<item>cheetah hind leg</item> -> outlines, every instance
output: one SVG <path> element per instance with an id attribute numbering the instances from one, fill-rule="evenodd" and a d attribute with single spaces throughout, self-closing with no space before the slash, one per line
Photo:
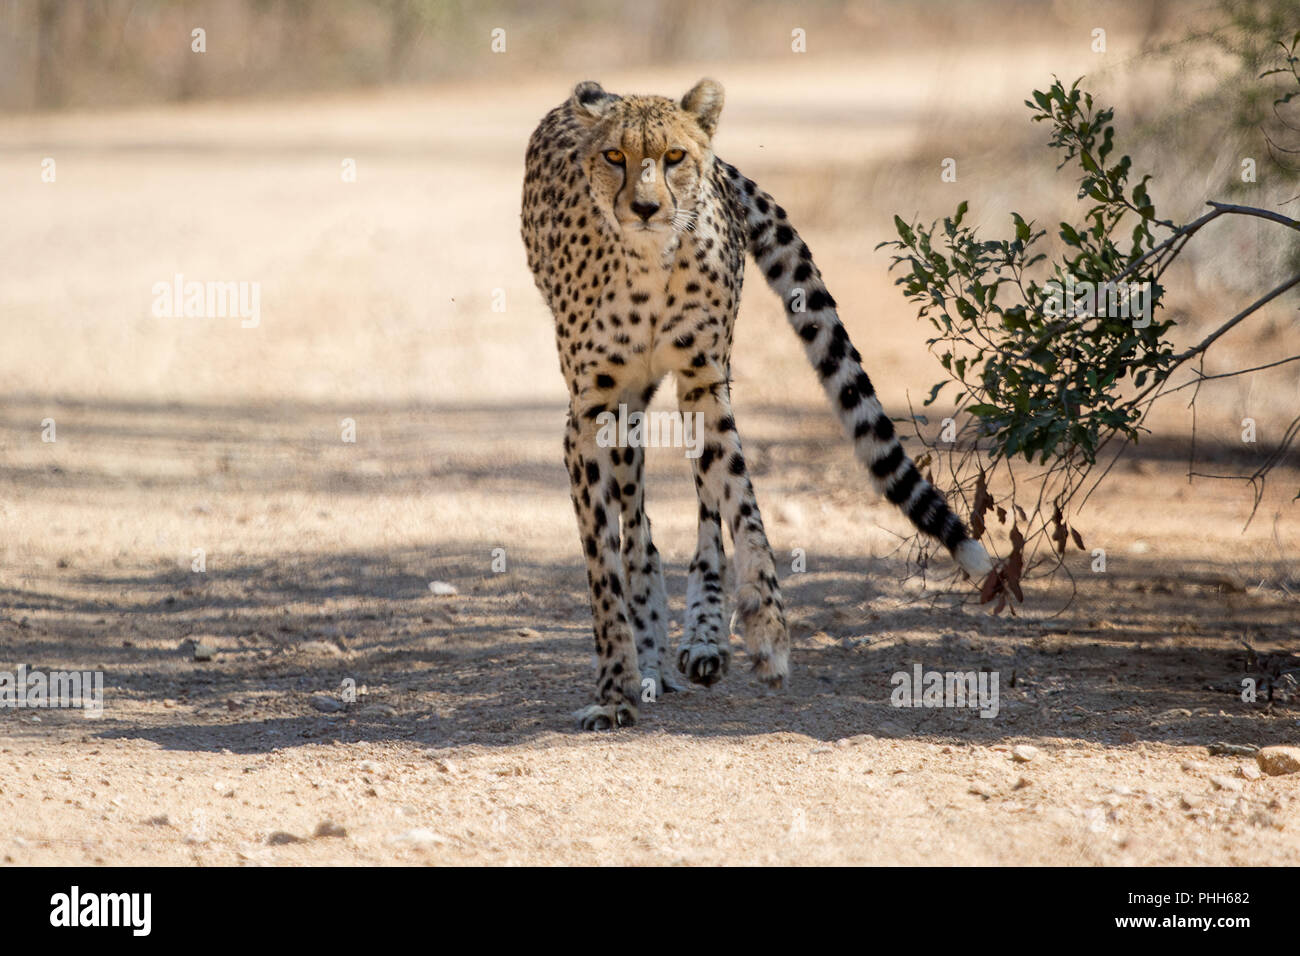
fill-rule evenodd
<path id="1" fill-rule="evenodd" d="M 728 632 L 725 628 L 723 599 L 726 564 L 719 513 L 701 502 L 697 550 L 690 566 L 688 577 L 686 617 L 677 655 L 677 668 L 693 683 L 710 686 L 722 678 L 729 669 L 731 656 Z"/>
<path id="2" fill-rule="evenodd" d="M 638 660 L 642 685 L 641 702 L 652 702 L 662 695 L 687 690 L 689 685 L 682 683 L 665 664 L 668 642 L 668 610 L 666 593 L 658 551 L 650 544 L 643 562 L 638 562 L 635 556 L 626 561 L 627 574 L 632 601 L 630 606 L 637 643 Z"/>
<path id="3" fill-rule="evenodd" d="M 628 600 L 627 606 L 634 634 L 641 684 L 640 699 L 642 703 L 651 703 L 662 695 L 687 689 L 663 664 L 667 653 L 669 611 L 659 552 L 653 543 L 650 521 L 644 507 L 644 450 L 630 446 L 615 458 L 615 473 L 622 491 L 623 516 L 622 557 Z M 644 401 L 634 409 L 643 410 Z"/>

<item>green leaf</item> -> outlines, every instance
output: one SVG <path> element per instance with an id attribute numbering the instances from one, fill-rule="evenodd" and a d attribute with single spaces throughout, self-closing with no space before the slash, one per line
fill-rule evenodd
<path id="1" fill-rule="evenodd" d="M 949 380 L 945 380 L 937 383 L 933 386 L 928 397 L 923 404 L 925 406 L 929 406 L 936 400 L 939 393 L 949 382 Z"/>
<path id="2" fill-rule="evenodd" d="M 1020 215 L 1019 213 L 1013 212 L 1012 216 L 1015 227 L 1017 240 L 1023 243 L 1029 240 L 1031 233 L 1030 227 Z"/>

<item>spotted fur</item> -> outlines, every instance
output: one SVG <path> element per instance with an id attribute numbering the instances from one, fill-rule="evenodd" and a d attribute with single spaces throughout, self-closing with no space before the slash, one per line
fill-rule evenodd
<path id="1" fill-rule="evenodd" d="M 724 99 L 720 84 L 704 79 L 679 101 L 656 96 L 615 96 L 591 81 L 578 84 L 569 100 L 544 117 L 528 145 L 521 226 L 530 268 L 554 315 L 561 366 L 571 397 L 563 450 L 588 573 L 598 669 L 595 701 L 577 714 L 583 728 L 598 729 L 634 724 L 645 678 L 653 695 L 679 689 L 668 666 L 667 604 L 660 561 L 643 505 L 644 448 L 601 446 L 596 437 L 601 413 L 645 409 L 663 378 L 672 372 L 682 413 L 703 413 L 703 451 L 693 464 L 700 513 L 697 548 L 689 569 L 685 620 L 674 663 L 690 681 L 710 686 L 727 672 L 731 655 L 725 618 L 723 524 L 733 539 L 736 619 L 758 679 L 779 687 L 789 671 L 789 637 L 773 558 L 744 459 L 729 396 L 730 351 L 747 249 L 786 305 L 787 315 L 876 489 L 901 508 L 920 531 L 943 542 L 964 570 L 979 578 L 991 568 L 987 554 L 904 453 L 809 252 L 779 205 L 734 167 L 714 157 L 711 144 Z"/>

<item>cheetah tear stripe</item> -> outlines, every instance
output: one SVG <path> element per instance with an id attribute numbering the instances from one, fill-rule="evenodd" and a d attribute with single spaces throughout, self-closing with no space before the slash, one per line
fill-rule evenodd
<path id="1" fill-rule="evenodd" d="M 982 544 L 970 538 L 966 527 L 948 505 L 942 493 L 922 477 L 913 462 L 906 455 L 862 365 L 860 354 L 850 341 L 810 251 L 789 223 L 785 210 L 733 166 L 717 160 L 743 204 L 748 248 L 772 289 L 783 299 L 788 320 L 803 342 L 806 353 L 847 434 L 852 437 L 857 458 L 866 466 L 876 490 L 900 508 L 919 531 L 942 542 L 964 571 L 979 581 L 992 570 L 992 563 Z"/>

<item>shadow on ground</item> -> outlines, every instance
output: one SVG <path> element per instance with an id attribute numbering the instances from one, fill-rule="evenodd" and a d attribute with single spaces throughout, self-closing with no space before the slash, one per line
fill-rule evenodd
<path id="1" fill-rule="evenodd" d="M 169 749 L 257 753 L 310 742 L 403 740 L 434 747 L 472 742 L 503 746 L 570 727 L 568 713 L 585 703 L 590 679 L 591 642 L 581 567 L 559 569 L 516 556 L 507 574 L 484 574 L 481 546 L 439 547 L 435 574 L 459 587 L 455 597 L 434 597 L 425 577 L 400 569 L 422 554 L 334 554 L 210 571 L 200 587 L 181 571 L 111 578 L 79 574 L 78 586 L 145 596 L 129 604 L 4 589 L 0 596 L 8 610 L 0 628 L 8 660 L 33 667 L 105 670 L 106 718 L 83 729 L 97 738 L 142 738 Z M 808 574 L 790 576 L 785 585 L 796 648 L 791 682 L 781 693 L 761 689 L 746 673 L 746 654 L 737 646 L 730 676 L 712 689 L 698 688 L 645 705 L 637 732 L 745 736 L 789 731 L 828 741 L 863 733 L 971 743 L 1044 735 L 1116 744 L 1144 740 L 1186 744 L 1283 742 L 1300 714 L 1280 681 L 1271 704 L 1266 701 L 1267 673 L 1300 665 L 1285 649 L 1295 646 L 1294 608 L 1250 593 L 1224 593 L 1221 586 L 1191 574 L 1174 581 L 1155 563 L 1135 563 L 1084 588 L 1067 611 L 1049 621 L 989 616 L 949 595 L 903 595 L 893 584 L 894 562 L 851 557 L 822 558 Z M 999 682 L 999 713 L 991 720 L 961 709 L 897 709 L 890 706 L 891 676 L 919 663 L 926 669 L 995 672 Z M 314 695 L 338 700 L 348 679 L 362 692 L 335 714 L 317 711 Z M 1239 681 L 1249 675 L 1261 683 L 1258 703 L 1242 702 Z M 671 569 L 667 583 L 673 596 L 685 593 L 682 569 Z M 213 661 L 194 661 L 192 641 L 214 649 Z M 48 732 L 10 717 L 14 735 Z"/>
<path id="2" fill-rule="evenodd" d="M 576 551 L 559 564 L 516 547 L 504 574 L 487 569 L 492 542 L 439 540 L 432 532 L 426 548 L 282 552 L 271 559 L 233 559 L 200 575 L 127 557 L 126 567 L 0 568 L 0 648 L 11 665 L 103 669 L 108 707 L 103 721 L 78 725 L 90 737 L 148 739 L 168 749 L 254 753 L 325 740 L 411 741 L 423 745 L 507 745 L 571 727 L 569 713 L 589 701 L 591 642 L 584 576 Z M 1295 600 L 1281 589 L 1242 588 L 1213 565 L 1127 555 L 1104 575 L 1090 574 L 1084 553 L 1069 565 L 1079 588 L 1071 603 L 1066 579 L 1032 591 L 1022 617 L 994 616 L 967 601 L 904 587 L 904 558 L 874 559 L 849 543 L 847 552 L 819 555 L 784 583 L 795 645 L 793 678 L 780 694 L 761 689 L 746 673 L 746 654 L 737 647 L 731 673 L 721 684 L 645 704 L 636 733 L 746 736 L 789 731 L 828 741 L 863 733 L 970 742 L 1046 735 L 1108 743 L 1280 742 L 1293 734 L 1298 712 L 1284 676 L 1300 643 Z M 58 509 L 104 488 L 169 497 L 245 488 L 259 505 L 305 488 L 334 495 L 410 495 L 449 483 L 498 492 L 503 510 L 526 491 L 564 502 L 568 490 L 557 450 L 564 409 L 558 405 L 437 407 L 417 404 L 276 405 L 44 401 L 14 394 L 0 420 L 0 443 L 18 453 L 0 474 L 8 493 Z M 826 483 L 859 494 L 862 480 L 823 409 L 757 408 L 763 440 L 748 442 L 769 501 L 788 488 L 807 490 L 799 469 L 827 470 Z M 985 720 L 969 709 L 890 707 L 891 678 L 918 663 L 930 669 L 997 673 L 999 716 Z M 78 718 L 53 711 L 39 725 L 9 711 L 0 722 L 14 736 L 48 734 Z M 35 421 L 57 415 L 63 462 L 42 461 Z M 341 416 L 361 422 L 358 449 L 340 449 L 337 427 Z M 1294 582 L 1294 568 L 1278 562 L 1255 567 L 1269 581 Z M 684 567 L 668 568 L 673 613 L 680 615 Z M 1174 444 L 1148 440 L 1130 454 L 1174 458 Z M 428 588 L 434 578 L 455 584 L 458 595 L 438 598 Z M 1261 700 L 1241 700 L 1242 677 L 1259 681 Z M 212 661 L 194 661 L 195 642 L 214 649 Z M 342 704 L 324 713 L 312 701 L 319 694 Z M 346 681 L 355 682 L 357 701 L 340 701 Z M 668 498 L 689 502 L 688 480 Z M 358 474 L 357 454 L 379 464 Z"/>

